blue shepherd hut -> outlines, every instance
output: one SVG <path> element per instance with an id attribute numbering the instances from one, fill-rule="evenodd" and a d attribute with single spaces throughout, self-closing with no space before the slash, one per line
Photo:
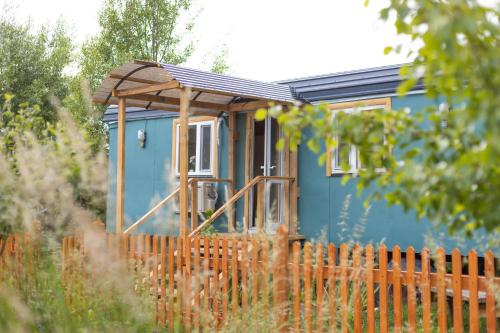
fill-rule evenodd
<path id="1" fill-rule="evenodd" d="M 364 244 L 385 242 L 389 246 L 397 245 L 421 248 L 427 235 L 439 236 L 428 221 L 418 221 L 414 213 L 405 213 L 398 207 L 387 207 L 383 201 L 373 203 L 368 211 L 363 205 L 364 198 L 356 196 L 356 179 L 344 186 L 340 183 L 344 172 L 340 167 L 342 161 L 336 150 L 329 151 L 326 165 L 318 165 L 316 156 L 303 144 L 294 152 L 286 148 L 278 152 L 274 146 L 282 134 L 278 123 L 271 117 L 262 122 L 253 120 L 255 111 L 272 103 L 286 106 L 297 101 L 305 103 L 329 103 L 331 110 L 350 110 L 359 105 L 363 111 L 382 108 L 409 109 L 413 112 L 441 101 L 426 99 L 423 85 L 416 85 L 406 97 L 398 97 L 395 91 L 401 80 L 399 73 L 400 66 L 390 66 L 317 76 L 271 83 L 239 78 L 154 62 L 132 61 L 112 71 L 94 95 L 94 101 L 109 106 L 104 116 L 109 128 L 109 189 L 106 227 L 109 231 L 181 235 L 185 236 L 214 231 L 223 236 L 263 234 L 272 237 L 278 225 L 286 224 L 292 239 L 317 239 L 338 243 L 352 239 Z M 355 174 L 360 166 L 355 147 L 349 147 L 348 162 L 351 168 L 348 172 Z M 444 244 L 449 248 L 456 246 L 454 240 L 446 239 Z"/>

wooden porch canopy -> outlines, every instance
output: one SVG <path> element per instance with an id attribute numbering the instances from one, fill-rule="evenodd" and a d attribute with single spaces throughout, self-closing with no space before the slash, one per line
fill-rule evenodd
<path id="1" fill-rule="evenodd" d="M 289 86 L 239 78 L 167 64 L 135 60 L 112 70 L 108 76 L 94 94 L 93 101 L 98 104 L 117 105 L 120 97 L 127 97 L 126 105 L 158 110 L 175 111 L 180 111 L 180 91 L 184 88 L 192 88 L 189 98 L 190 104 L 190 114 L 210 113 L 215 114 L 222 112 L 253 110 L 267 106 L 270 101 L 279 104 L 293 103 L 294 99 Z"/>
<path id="2" fill-rule="evenodd" d="M 230 139 L 229 154 L 234 154 L 235 112 L 252 111 L 262 107 L 268 107 L 270 103 L 286 105 L 295 102 L 289 86 L 244 79 L 167 64 L 135 60 L 112 70 L 93 96 L 93 101 L 98 104 L 111 105 L 118 105 L 117 166 L 116 199 L 116 231 L 121 233 L 124 229 L 124 186 L 125 164 L 125 110 L 127 106 L 141 107 L 147 109 L 171 111 L 178 111 L 180 119 L 179 157 L 180 175 L 180 221 L 181 237 L 187 234 L 186 226 L 188 219 L 188 119 L 190 115 L 219 115 L 222 111 L 229 114 Z M 233 180 L 234 185 L 235 171 L 234 163 L 229 163 L 228 178 Z"/>

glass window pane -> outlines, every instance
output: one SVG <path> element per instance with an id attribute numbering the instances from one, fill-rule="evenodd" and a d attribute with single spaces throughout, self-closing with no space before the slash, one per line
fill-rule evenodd
<path id="1" fill-rule="evenodd" d="M 196 170 L 196 149 L 197 139 L 196 126 L 194 125 L 190 125 L 188 131 L 188 171 L 191 172 L 195 172 Z"/>
<path id="2" fill-rule="evenodd" d="M 201 126 L 201 170 L 210 170 L 211 168 L 211 126 L 209 125 L 203 125 L 205 126 Z"/>
<path id="3" fill-rule="evenodd" d="M 337 138 L 338 142 L 338 145 L 336 150 L 335 159 L 335 168 L 340 169 L 344 164 L 346 165 L 350 165 L 350 146 L 346 144 L 339 138 Z"/>

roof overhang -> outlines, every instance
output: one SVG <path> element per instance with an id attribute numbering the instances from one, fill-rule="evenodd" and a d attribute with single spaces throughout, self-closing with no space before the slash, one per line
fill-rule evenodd
<path id="1" fill-rule="evenodd" d="M 250 111 L 273 104 L 287 105 L 295 102 L 290 87 L 286 85 L 277 84 L 245 79 L 166 64 L 135 60 L 112 70 L 93 96 L 93 101 L 98 104 L 111 105 L 118 104 L 119 97 L 125 97 L 127 106 L 170 111 L 179 111 L 180 101 L 180 90 L 185 87 L 191 87 L 190 106 L 190 113 L 195 114 L 216 114 L 222 112 Z"/>

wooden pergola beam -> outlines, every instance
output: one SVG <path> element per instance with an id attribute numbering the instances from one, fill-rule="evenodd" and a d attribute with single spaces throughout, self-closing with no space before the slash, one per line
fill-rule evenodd
<path id="1" fill-rule="evenodd" d="M 179 185 L 180 189 L 179 194 L 180 216 L 180 237 L 187 237 L 188 209 L 188 130 L 189 114 L 191 90 L 191 87 L 183 87 L 180 92 L 180 110 L 179 125 L 179 163 L 180 183 Z"/>
<path id="2" fill-rule="evenodd" d="M 173 80 L 163 83 L 153 84 L 142 86 L 124 89 L 113 89 L 112 96 L 117 97 L 123 97 L 128 96 L 137 95 L 165 90 L 175 89 L 181 87 L 178 81 Z"/>
<path id="3" fill-rule="evenodd" d="M 135 77 L 131 76 L 127 76 L 115 74 L 110 74 L 109 77 L 113 79 L 116 79 L 126 81 L 134 82 L 138 83 L 151 84 L 159 84 L 163 82 L 151 80 L 140 78 Z"/>
<path id="4" fill-rule="evenodd" d="M 168 104 L 151 106 L 144 105 L 144 103 L 134 102 L 129 99 L 125 102 L 127 107 L 136 107 L 143 108 L 147 110 L 160 110 L 168 112 L 179 112 L 179 108 L 177 107 L 174 109 L 173 107 L 177 105 Z M 192 111 L 190 115 L 203 116 L 209 116 L 213 117 L 218 115 L 218 113 L 222 110 L 218 109 L 202 111 Z M 100 104 L 105 104 L 104 100 L 93 99 L 93 102 Z M 157 103 L 159 102 L 154 102 Z"/>
<path id="5" fill-rule="evenodd" d="M 283 105 L 289 105 L 289 103 L 279 103 L 272 101 L 268 100 L 264 101 L 265 100 L 258 100 L 260 101 L 255 101 L 243 103 L 239 103 L 231 104 L 230 103 L 228 111 L 230 112 L 245 111 L 254 111 L 260 108 L 268 108 L 272 105 L 282 104 Z"/>
<path id="6" fill-rule="evenodd" d="M 139 100 L 170 105 L 181 106 L 181 99 L 176 98 L 172 97 L 160 96 L 144 94 L 136 94 L 138 95 L 129 96 L 129 98 L 135 100 Z M 190 106 L 200 108 L 210 109 L 218 111 L 228 111 L 228 105 L 224 104 L 196 101 L 190 101 Z"/>

